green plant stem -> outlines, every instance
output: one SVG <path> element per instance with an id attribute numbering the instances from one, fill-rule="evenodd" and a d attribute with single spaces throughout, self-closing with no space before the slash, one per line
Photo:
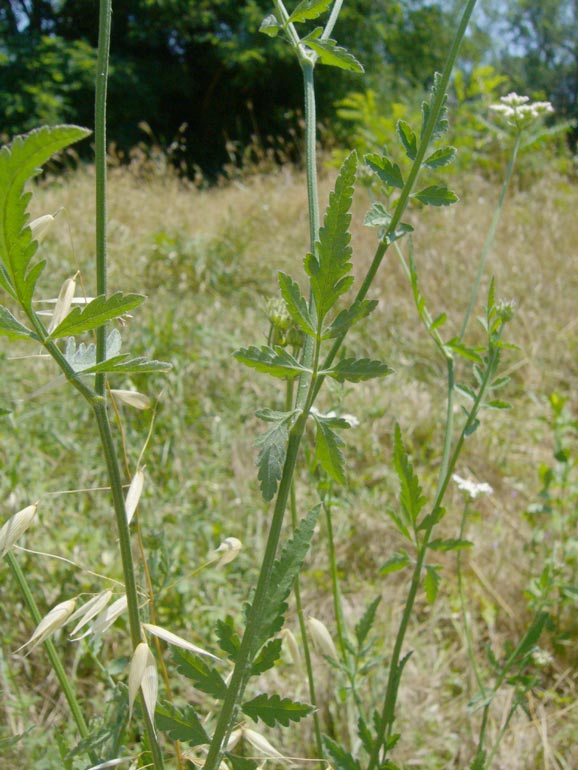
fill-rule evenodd
<path id="1" fill-rule="evenodd" d="M 93 408 L 99 432 L 111 490 L 119 540 L 119 547 L 123 569 L 131 643 L 134 650 L 142 640 L 142 636 L 136 583 L 129 528 L 127 520 L 122 482 L 119 465 L 107 411 L 106 405 L 102 399 L 93 404 Z M 143 714 L 155 770 L 162 770 L 164 766 L 162 755 L 154 727 L 146 708 L 142 707 Z"/>
<path id="2" fill-rule="evenodd" d="M 98 296 L 107 294 L 107 204 L 106 149 L 106 105 L 111 32 L 112 0 L 100 0 L 99 9 L 99 25 L 95 101 L 95 171 L 96 183 L 95 192 L 96 214 L 96 290 Z M 102 325 L 96 332 L 96 363 L 106 360 L 106 325 Z M 95 391 L 104 398 L 106 374 L 96 374 L 95 379 Z"/>
<path id="3" fill-rule="evenodd" d="M 476 660 L 473 641 L 470 624 L 467 615 L 466 601 L 464 588 L 462 564 L 462 557 L 463 551 L 461 548 L 457 553 L 456 567 L 458 587 L 462 617 L 467 647 L 470 666 L 474 673 L 478 687 L 484 698 L 485 696 L 485 687 Z M 463 510 L 460 526 L 459 537 L 460 541 L 465 538 L 466 519 L 468 512 L 468 504 L 466 503 Z"/>
<path id="4" fill-rule="evenodd" d="M 256 631 L 267 598 L 272 570 L 281 534 L 284 516 L 290 494 L 295 467 L 307 417 L 305 412 L 297 421 L 289 437 L 282 477 L 280 482 L 263 559 L 254 596 L 248 616 L 244 635 L 236 658 L 235 667 L 220 712 L 204 766 L 205 770 L 215 770 L 219 767 L 223 752 L 223 744 L 231 730 L 237 706 L 243 694 L 254 649 Z"/>
<path id="5" fill-rule="evenodd" d="M 418 552 L 404 609 L 396 637 L 390 663 L 387 686 L 373 751 L 368 764 L 368 770 L 374 770 L 379 761 L 379 755 L 389 734 L 394 719 L 399 683 L 401 654 L 406 634 L 413 611 L 413 607 L 421 582 L 422 572 L 429 544 L 442 504 L 445 493 L 465 440 L 476 420 L 488 386 L 494 374 L 494 366 L 498 352 L 492 349 L 482 384 L 469 414 L 465 422 L 448 464 L 447 472 L 438 489 L 430 516 L 430 522 L 423 531 L 423 538 L 418 547 Z"/>
<path id="6" fill-rule="evenodd" d="M 51 639 L 46 639 L 43 644 L 62 691 L 65 697 L 81 738 L 85 739 L 90 735 L 75 693 L 66 673 L 55 646 Z M 21 592 L 29 612 L 35 624 L 39 624 L 42 618 L 25 576 L 16 558 L 13 553 L 8 552 L 5 557 Z M 92 763 L 99 762 L 98 755 L 92 750 L 88 753 Z"/>
<path id="7" fill-rule="evenodd" d="M 498 203 L 496 207 L 482 252 L 477 272 L 461 329 L 459 339 L 463 340 L 476 300 L 482 276 L 484 271 L 488 256 L 493 244 L 498 225 L 500 221 L 503 209 L 505 198 L 512 176 L 521 142 L 522 132 L 518 132 L 502 185 Z"/>
<path id="8" fill-rule="evenodd" d="M 359 301 L 365 299 L 408 204 L 410 196 L 422 166 L 438 120 L 440 112 L 444 104 L 446 92 L 451 74 L 477 0 L 468 0 L 446 61 L 420 142 L 416 156 L 397 203 L 387 231 L 379 243 L 369 268 L 354 300 Z M 336 339 L 323 364 L 324 369 L 330 368 L 346 336 L 344 333 Z M 323 377 L 319 377 L 316 383 L 316 395 L 323 383 Z"/>
<path id="9" fill-rule="evenodd" d="M 318 756 L 322 761 L 324 754 L 321 727 L 319 713 L 317 707 L 317 700 L 314 674 L 311 655 L 311 651 L 307 633 L 304 611 L 301 599 L 300 577 L 297 575 L 294 585 L 294 593 L 299 626 L 302 643 L 302 647 L 308 683 L 309 695 L 310 704 L 316 709 L 313 713 L 313 724 Z M 295 492 L 295 485 L 294 480 L 291 486 L 290 503 L 291 518 L 293 531 L 295 532 L 298 525 L 298 521 Z M 324 761 L 322 766 L 325 767 Z"/>
<path id="10" fill-rule="evenodd" d="M 325 27 L 321 36 L 321 39 L 326 39 L 330 38 L 331 34 L 338 18 L 343 2 L 343 0 L 335 0 L 334 4 L 331 11 L 330 16 Z"/>

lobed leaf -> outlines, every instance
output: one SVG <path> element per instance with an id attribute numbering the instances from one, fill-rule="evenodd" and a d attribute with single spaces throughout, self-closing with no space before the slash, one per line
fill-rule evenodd
<path id="1" fill-rule="evenodd" d="M 419 201 L 425 205 L 442 206 L 451 205 L 459 200 L 458 196 L 450 189 L 443 185 L 432 185 L 416 193 L 413 193 L 411 197 Z"/>
<path id="2" fill-rule="evenodd" d="M 261 448 L 257 460 L 258 470 L 258 478 L 263 496 L 266 501 L 272 500 L 276 492 L 277 486 L 282 476 L 283 468 L 285 462 L 289 432 L 300 411 L 296 410 L 289 412 L 277 412 L 268 409 L 257 412 L 257 416 L 273 424 L 265 433 L 258 437 L 255 443 Z"/>
<path id="3" fill-rule="evenodd" d="M 426 573 L 424 579 L 424 585 L 427 601 L 432 605 L 437 596 L 441 579 L 439 572 L 441 568 L 432 566 L 426 566 Z"/>
<path id="4" fill-rule="evenodd" d="M 434 76 L 434 80 L 430 95 L 430 101 L 422 103 L 422 119 L 421 136 L 423 136 L 427 124 L 430 118 L 431 108 L 435 100 L 440 89 L 441 81 L 441 74 L 436 72 Z M 432 140 L 437 138 L 446 133 L 449 127 L 447 116 L 447 94 L 444 94 L 440 110 L 437 117 L 431 136 Z"/>
<path id="5" fill-rule="evenodd" d="M 216 632 L 220 648 L 226 653 L 233 662 L 235 662 L 240 646 L 240 639 L 238 635 L 234 630 L 232 618 L 227 617 L 226 621 L 218 620 L 216 626 Z"/>
<path id="6" fill-rule="evenodd" d="M 282 28 L 282 27 L 275 16 L 276 15 L 270 14 L 263 19 L 259 28 L 259 31 L 268 36 L 272 38 L 276 37 Z"/>
<path id="7" fill-rule="evenodd" d="M 406 551 L 394 553 L 383 565 L 379 570 L 379 574 L 384 575 L 401 570 L 411 564 L 411 559 Z"/>
<path id="8" fill-rule="evenodd" d="M 457 153 L 457 149 L 451 145 L 446 147 L 443 147 L 435 151 L 424 161 L 424 165 L 429 168 L 434 169 L 446 166 L 451 164 L 455 158 Z"/>
<path id="9" fill-rule="evenodd" d="M 304 518 L 300 523 L 293 536 L 282 549 L 279 559 L 274 562 L 270 580 L 270 589 L 259 617 L 255 637 L 254 655 L 267 640 L 282 627 L 283 618 L 287 607 L 286 601 L 292 589 L 295 578 L 299 573 L 309 549 L 320 512 L 320 506 L 316 506 Z"/>
<path id="10" fill-rule="evenodd" d="M 283 379 L 291 379 L 311 370 L 304 367 L 287 351 L 278 345 L 273 348 L 267 346 L 251 346 L 247 348 L 242 348 L 234 353 L 235 358 L 246 365 L 259 371 Z"/>
<path id="11" fill-rule="evenodd" d="M 409 159 L 413 161 L 416 159 L 417 151 L 417 138 L 415 133 L 406 121 L 402 120 L 398 120 L 396 126 L 397 133 Z"/>
<path id="12" fill-rule="evenodd" d="M 188 651 L 177 649 L 172 654 L 179 672 L 192 681 L 197 689 L 219 700 L 224 699 L 227 691 L 227 685 L 217 670 L 199 657 Z"/>
<path id="13" fill-rule="evenodd" d="M 328 10 L 333 0 L 302 0 L 288 18 L 287 24 L 292 23 L 300 23 L 309 20 L 314 20 Z"/>
<path id="14" fill-rule="evenodd" d="M 51 340 L 69 336 L 73 336 L 100 327 L 112 319 L 122 316 L 142 303 L 145 299 L 144 295 L 129 293 L 117 292 L 107 297 L 102 295 L 95 298 L 85 306 L 73 308 L 58 326 L 50 334 Z"/>
<path id="15" fill-rule="evenodd" d="M 168 734 L 171 740 L 185 742 L 193 747 L 210 743 L 210 740 L 194 709 L 191 705 L 186 705 L 182 708 L 178 708 L 166 700 L 157 705 L 155 713 L 155 721 L 157 728 Z"/>
<path id="16" fill-rule="evenodd" d="M 357 155 L 353 152 L 345 160 L 336 181 L 334 191 L 330 194 L 329 203 L 324 219 L 324 223 L 319 232 L 319 239 L 315 245 L 315 254 L 307 254 L 304 265 L 310 281 L 320 328 L 324 318 L 342 294 L 348 290 L 353 282 L 353 277 L 349 275 L 351 268 L 351 253 L 349 226 L 351 221 L 350 209 L 352 202 L 357 164 Z"/>
<path id="17" fill-rule="evenodd" d="M 358 73 L 363 73 L 364 69 L 360 62 L 346 49 L 338 45 L 335 40 L 328 38 L 321 38 L 316 30 L 300 41 L 316 53 L 321 63 L 323 64 Z"/>
<path id="18" fill-rule="evenodd" d="M 347 381 L 352 382 L 358 382 L 389 375 L 394 371 L 386 364 L 377 360 L 365 359 L 344 358 L 330 369 L 320 371 L 320 374 L 329 376 L 341 382 Z"/>
<path id="19" fill-rule="evenodd" d="M 350 307 L 340 312 L 329 326 L 324 329 L 322 335 L 323 340 L 339 337 L 346 334 L 349 329 L 354 325 L 371 314 L 378 304 L 377 300 L 357 300 Z"/>
<path id="20" fill-rule="evenodd" d="M 316 334 L 314 326 L 314 322 L 310 315 L 307 303 L 301 292 L 299 285 L 291 277 L 281 271 L 278 277 L 281 293 L 290 316 L 300 329 L 310 336 L 315 337 Z"/>
<path id="21" fill-rule="evenodd" d="M 361 618 L 355 627 L 355 634 L 359 647 L 361 647 L 365 641 L 374 623 L 377 609 L 381 601 L 382 596 L 377 596 L 369 605 Z"/>
<path id="22" fill-rule="evenodd" d="M 463 539 L 453 539 L 436 539 L 431 541 L 428 547 L 433 550 L 445 552 L 470 548 L 473 546 L 473 542 Z"/>
<path id="23" fill-rule="evenodd" d="M 333 430 L 331 422 L 320 415 L 313 414 L 317 427 L 315 454 L 315 458 L 327 474 L 338 483 L 342 484 L 346 484 L 344 458 L 341 449 L 345 444 L 337 432 Z"/>
<path id="24" fill-rule="evenodd" d="M 283 643 L 281 638 L 275 638 L 265 644 L 252 664 L 251 675 L 256 676 L 272 668 L 280 657 Z"/>
<path id="25" fill-rule="evenodd" d="M 270 727 L 275 727 L 278 723 L 286 727 L 292 722 L 298 722 L 313 711 L 314 707 L 309 704 L 293 701 L 288 698 L 282 698 L 276 694 L 270 696 L 264 693 L 241 705 L 241 710 L 248 716 L 256 722 L 261 720 Z"/>
<path id="26" fill-rule="evenodd" d="M 408 454 L 402 441 L 399 423 L 395 425 L 394 447 L 394 465 L 400 484 L 400 502 L 406 524 L 416 527 L 419 515 L 425 504 L 426 500 L 424 496 L 418 479 L 409 460 Z"/>
<path id="27" fill-rule="evenodd" d="M 38 336 L 32 331 L 18 321 L 11 312 L 2 306 L 0 306 L 0 336 L 4 336 L 12 341 L 25 339 L 39 341 Z"/>
<path id="28" fill-rule="evenodd" d="M 43 261 L 31 267 L 31 261 L 36 252 L 38 244 L 32 238 L 31 229 L 27 227 L 28 215 L 26 210 L 31 194 L 24 192 L 26 183 L 40 173 L 41 167 L 57 152 L 87 136 L 90 132 L 86 129 L 71 125 L 45 126 L 15 138 L 12 143 L 0 149 L 0 262 L 2 266 L 0 273 L 0 284 L 8 294 L 22 303 L 24 307 L 30 308 L 35 285 L 44 265 Z"/>
<path id="29" fill-rule="evenodd" d="M 387 186 L 403 189 L 404 182 L 401 170 L 398 164 L 394 163 L 386 157 L 375 153 L 367 154 L 364 159 L 366 163 L 378 176 Z"/>
<path id="30" fill-rule="evenodd" d="M 356 759 L 342 746 L 327 735 L 323 735 L 323 743 L 330 758 L 331 758 L 332 766 L 337 770 L 361 770 L 361 763 Z"/>

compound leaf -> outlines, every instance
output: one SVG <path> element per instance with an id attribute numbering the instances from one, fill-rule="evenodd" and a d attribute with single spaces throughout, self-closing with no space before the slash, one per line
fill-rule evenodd
<path id="1" fill-rule="evenodd" d="M 424 161 L 424 165 L 429 168 L 434 169 L 446 166 L 452 163 L 457 153 L 457 149 L 452 146 L 447 146 L 439 149 L 434 152 Z"/>
<path id="2" fill-rule="evenodd" d="M 414 132 L 406 121 L 402 120 L 398 120 L 396 126 L 398 135 L 409 159 L 413 161 L 415 160 L 417 153 L 417 138 Z"/>
<path id="3" fill-rule="evenodd" d="M 395 428 L 394 445 L 394 464 L 400 484 L 400 502 L 405 522 L 413 527 L 416 526 L 419 515 L 425 504 L 426 500 L 424 496 L 418 479 L 414 472 L 413 468 L 402 440 L 399 424 L 396 424 Z"/>
<path id="4" fill-rule="evenodd" d="M 427 600 L 431 605 L 435 601 L 441 580 L 440 571 L 440 567 L 426 566 L 426 573 L 424 579 L 424 586 Z"/>
<path id="5" fill-rule="evenodd" d="M 375 300 L 357 300 L 350 307 L 340 312 L 335 318 L 329 327 L 325 328 L 322 335 L 322 339 L 326 340 L 344 335 L 351 327 L 361 320 L 367 317 L 377 306 L 378 302 Z"/>
<path id="6" fill-rule="evenodd" d="M 289 412 L 275 412 L 271 410 L 264 410 L 257 412 L 257 416 L 274 424 L 256 440 L 256 445 L 260 447 L 257 463 L 259 469 L 258 478 L 263 496 L 266 501 L 270 501 L 275 495 L 278 483 L 281 478 L 285 461 L 289 431 L 299 412 L 295 411 Z"/>
<path id="7" fill-rule="evenodd" d="M 356 759 L 342 746 L 325 734 L 323 740 L 324 745 L 332 761 L 332 764 L 335 770 L 361 770 L 361 763 Z"/>
<path id="8" fill-rule="evenodd" d="M 337 432 L 332 428 L 332 421 L 324 418 L 321 415 L 313 414 L 317 426 L 315 458 L 327 474 L 338 483 L 342 484 L 346 484 L 344 458 L 341 449 L 345 444 Z"/>
<path id="9" fill-rule="evenodd" d="M 369 166 L 387 186 L 403 189 L 404 182 L 401 170 L 398 164 L 391 161 L 387 158 L 376 153 L 372 153 L 365 156 L 365 161 Z"/>
<path id="10" fill-rule="evenodd" d="M 275 638 L 266 643 L 259 653 L 252 666 L 251 672 L 254 677 L 272 668 L 280 657 L 282 648 L 282 638 Z"/>

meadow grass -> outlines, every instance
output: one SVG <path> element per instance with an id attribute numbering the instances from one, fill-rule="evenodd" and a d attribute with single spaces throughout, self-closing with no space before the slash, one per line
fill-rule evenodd
<path id="1" fill-rule="evenodd" d="M 266 176 L 257 175 L 202 192 L 169 176 L 142 181 L 121 168 L 110 173 L 110 290 L 143 288 L 149 299 L 137 312 L 132 350 L 173 363 L 167 376 L 132 376 L 132 385 L 159 400 L 152 441 L 144 456 L 148 479 L 140 514 L 151 565 L 163 623 L 204 646 L 216 619 L 229 613 L 239 621 L 247 585 L 254 583 L 268 515 L 256 483 L 254 438 L 258 430 L 255 409 L 280 399 L 275 386 L 256 378 L 233 359 L 232 352 L 248 341 L 267 342 L 266 300 L 277 293 L 277 270 L 295 271 L 308 247 L 305 192 L 303 174 L 288 166 Z M 461 457 L 457 473 L 490 483 L 496 494 L 476 501 L 466 534 L 476 545 L 464 558 L 464 581 L 474 641 L 481 658 L 487 641 L 498 649 L 506 637 L 518 638 L 531 617 L 524 594 L 529 579 L 526 546 L 532 534 L 524 513 L 540 492 L 539 467 L 551 462 L 553 439 L 547 422 L 550 392 L 561 392 L 575 412 L 577 355 L 575 245 L 578 241 L 578 192 L 571 182 L 545 173 L 539 184 L 510 193 L 487 271 L 495 275 L 500 296 L 518 302 L 511 335 L 521 350 L 509 354 L 505 365 L 513 380 L 507 393 L 515 408 L 484 421 Z M 408 280 L 391 249 L 369 296 L 380 301 L 376 312 L 350 335 L 358 354 L 385 359 L 396 371 L 386 384 L 332 385 L 321 398 L 319 409 L 341 407 L 361 420 L 362 429 L 347 432 L 348 488 L 332 490 L 338 561 L 347 616 L 355 620 L 373 597 L 382 593 L 385 610 L 376 629 L 390 650 L 406 579 L 376 575 L 383 562 L 402 544 L 384 510 L 394 504 L 398 483 L 391 465 L 394 420 L 399 422 L 425 488 L 435 488 L 441 450 L 438 439 L 444 422 L 442 372 L 416 319 Z M 16 509 L 37 498 L 41 502 L 33 547 L 114 576 L 116 546 L 106 493 L 93 491 L 106 483 L 95 452 L 87 452 L 88 419 L 78 397 L 64 394 L 62 385 L 34 397 L 51 364 L 13 360 L 18 349 L 4 347 L 3 375 L 6 393 L 17 383 L 25 403 L 1 429 L 2 493 Z M 418 599 L 406 645 L 416 649 L 403 679 L 399 717 L 404 739 L 398 759 L 426 769 L 462 768 L 474 745 L 467 704 L 474 690 L 460 617 L 454 554 L 439 555 L 444 567 L 439 599 L 432 606 Z M 423 291 L 433 314 L 446 310 L 456 334 L 497 195 L 496 188 L 479 177 L 461 177 L 453 184 L 463 201 L 447 210 L 421 211 L 413 243 Z M 577 766 L 576 654 L 553 636 L 540 641 L 554 656 L 542 671 L 545 686 L 530 697 L 530 719 L 518 713 L 501 745 L 497 766 L 517 770 Z M 43 246 L 55 297 L 63 280 L 80 269 L 89 296 L 93 259 L 93 179 L 89 167 L 37 185 L 31 217 L 64 208 Z M 39 656 L 3 668 L 6 722 L 32 728 L 25 762 L 21 753 L 10 758 L 13 767 L 53 768 L 58 760 L 47 752 L 42 731 L 59 718 L 60 700 L 51 678 L 39 689 L 43 659 Z M 38 587 L 38 601 L 48 607 L 95 585 L 91 574 L 54 559 L 30 554 L 23 559 L 30 582 Z M 319 537 L 305 566 L 303 603 L 307 612 L 334 628 L 327 556 Z M 336 734 L 352 731 L 330 667 L 316 656 L 320 713 Z M 68 644 L 66 655 L 76 674 L 81 697 L 97 705 L 107 689 L 90 656 Z M 227 535 L 241 538 L 246 548 L 226 571 L 208 570 L 201 581 L 187 576 Z M 364 274 L 373 250 L 374 234 L 361 225 L 368 201 L 357 196 L 352 226 L 356 275 Z M 123 409 L 128 460 L 134 468 L 151 416 Z M 306 700 L 303 675 L 288 665 L 268 683 Z M 10 611 L 16 622 L 4 634 L 3 659 L 29 636 L 27 618 Z M 457 538 L 462 507 L 460 495 L 452 489 L 442 535 Z M 295 756 L 311 756 L 300 729 L 292 746 L 291 732 L 278 735 L 285 751 Z M 319 499 L 314 485 L 297 485 L 299 510 L 307 510 Z M 113 634 L 106 638 L 115 671 L 127 664 Z M 325 171 L 320 182 L 321 199 L 326 202 L 334 172 Z M 495 735 L 501 726 L 498 709 L 489 730 Z M 378 690 L 386 684 L 378 675 L 372 685 Z"/>

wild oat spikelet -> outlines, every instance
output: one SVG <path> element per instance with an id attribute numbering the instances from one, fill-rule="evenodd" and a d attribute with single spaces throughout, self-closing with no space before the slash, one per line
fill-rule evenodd
<path id="1" fill-rule="evenodd" d="M 0 559 L 4 556 L 30 526 L 35 518 L 37 507 L 37 503 L 26 507 L 9 518 L 4 524 L 0 530 Z"/>

